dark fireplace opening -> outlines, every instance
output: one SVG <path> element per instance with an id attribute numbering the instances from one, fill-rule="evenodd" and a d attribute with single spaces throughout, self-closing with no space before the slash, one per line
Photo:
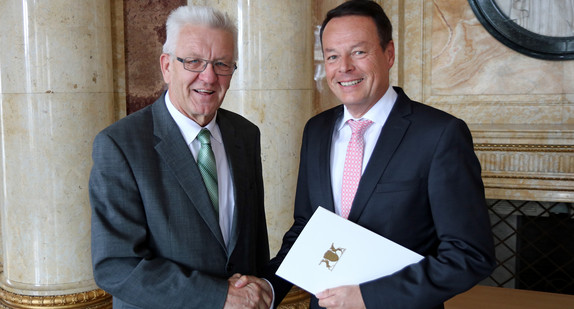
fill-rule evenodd
<path id="1" fill-rule="evenodd" d="M 518 216 L 517 243 L 516 288 L 524 289 L 567 294 L 574 294 L 574 219 L 568 214 L 551 214 L 547 217 Z"/>
<path id="2" fill-rule="evenodd" d="M 488 200 L 488 205 L 496 252 L 497 266 L 492 275 L 481 283 L 483 285 L 532 290 L 574 295 L 574 205 L 570 203 L 500 200 Z"/>

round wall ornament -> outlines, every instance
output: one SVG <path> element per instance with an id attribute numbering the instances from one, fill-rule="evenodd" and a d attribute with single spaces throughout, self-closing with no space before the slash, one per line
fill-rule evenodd
<path id="1" fill-rule="evenodd" d="M 469 0 L 469 4 L 477 18 L 489 33 L 502 43 L 516 51 L 535 58 L 553 60 L 569 60 L 574 59 L 574 0 Z"/>

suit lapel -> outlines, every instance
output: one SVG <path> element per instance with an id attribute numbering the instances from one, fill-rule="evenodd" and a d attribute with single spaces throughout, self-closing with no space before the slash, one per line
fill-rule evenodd
<path id="1" fill-rule="evenodd" d="M 319 130 L 321 136 L 319 137 L 320 141 L 319 157 L 319 165 L 320 167 L 318 183 L 320 186 L 319 192 L 325 194 L 322 198 L 323 201 L 327 201 L 325 205 L 319 205 L 326 209 L 335 212 L 333 197 L 333 191 L 331 179 L 331 171 L 330 167 L 331 163 L 331 150 L 333 135 L 337 119 L 343 114 L 343 104 L 332 110 L 333 112 L 326 123 L 329 128 Z"/>
<path id="2" fill-rule="evenodd" d="M 226 248 L 221 231 L 219 227 L 219 223 L 208 196 L 205 186 L 201 185 L 203 181 L 196 163 L 177 125 L 169 113 L 162 95 L 162 98 L 155 102 L 153 106 L 153 111 L 154 133 L 157 138 L 155 149 L 168 165 L 183 189 L 196 209 L 211 231 L 218 240 L 223 248 Z"/>
<path id="3" fill-rule="evenodd" d="M 369 161 L 361 178 L 349 216 L 349 220 L 356 222 L 363 211 L 383 173 L 394 153 L 400 144 L 411 122 L 404 117 L 412 112 L 412 107 L 410 99 L 401 91 L 395 88 L 399 95 L 391 112 L 381 132 Z"/>
<path id="4" fill-rule="evenodd" d="M 224 144 L 229 166 L 233 181 L 233 185 L 235 193 L 235 203 L 234 216 L 232 220 L 231 235 L 228 246 L 228 251 L 230 255 L 232 253 L 237 243 L 241 229 L 239 227 L 245 224 L 245 210 L 242 203 L 238 199 L 239 196 L 243 196 L 238 191 L 243 189 L 242 185 L 247 185 L 248 181 L 246 174 L 247 171 L 242 170 L 242 168 L 248 160 L 245 156 L 244 146 L 241 136 L 236 135 L 236 131 L 230 120 L 226 116 L 225 111 L 220 109 L 218 112 L 218 124 Z"/>

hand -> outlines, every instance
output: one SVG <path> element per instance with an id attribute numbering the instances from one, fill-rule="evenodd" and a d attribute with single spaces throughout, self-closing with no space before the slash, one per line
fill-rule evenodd
<path id="1" fill-rule="evenodd" d="M 252 276 L 243 276 L 239 274 L 236 274 L 228 279 L 228 292 L 224 307 L 225 309 L 238 308 L 246 308 L 269 309 L 273 298 L 271 287 L 265 280 Z"/>
<path id="2" fill-rule="evenodd" d="M 365 309 L 366 307 L 364 303 L 360 289 L 358 285 L 351 286 L 344 286 L 325 290 L 317 294 L 316 296 L 319 300 L 319 305 L 326 308 L 330 309 L 335 308 L 358 309 Z"/>

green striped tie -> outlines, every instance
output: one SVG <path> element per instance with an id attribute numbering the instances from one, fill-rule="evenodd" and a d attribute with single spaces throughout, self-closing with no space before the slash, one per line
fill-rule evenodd
<path id="1" fill-rule="evenodd" d="M 214 208 L 217 214 L 219 209 L 218 202 L 218 189 L 217 172 L 215 159 L 214 154 L 211 147 L 210 138 L 210 131 L 207 129 L 202 129 L 199 133 L 197 137 L 198 141 L 202 144 L 198 154 L 197 163 L 207 189 L 210 198 Z"/>

